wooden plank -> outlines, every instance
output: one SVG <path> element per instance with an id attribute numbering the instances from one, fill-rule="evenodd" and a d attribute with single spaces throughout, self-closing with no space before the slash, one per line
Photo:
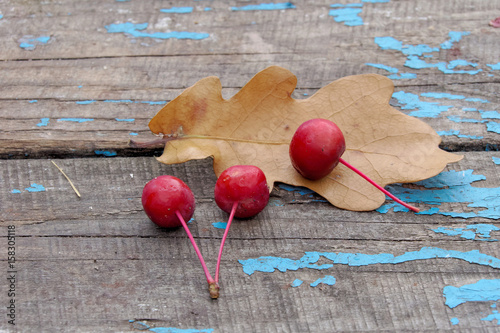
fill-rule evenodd
<path id="1" fill-rule="evenodd" d="M 228 216 L 217 208 L 211 196 L 215 180 L 209 159 L 171 166 L 162 165 L 150 157 L 56 160 L 82 193 L 81 199 L 76 196 L 65 179 L 49 160 L 1 160 L 0 200 L 2 213 L 2 236 L 6 235 L 6 225 L 14 225 L 16 229 L 19 323 L 23 329 L 41 331 L 51 330 L 96 331 L 133 331 L 147 327 L 173 327 L 189 329 L 212 329 L 216 332 L 252 331 L 300 332 L 380 330 L 447 330 L 452 328 L 451 318 L 460 318 L 460 329 L 494 331 L 496 323 L 482 320 L 489 312 L 490 302 L 469 302 L 452 309 L 444 304 L 443 287 L 474 283 L 481 279 L 497 279 L 498 268 L 466 262 L 474 256 L 465 254 L 465 260 L 453 258 L 453 250 L 464 253 L 475 250 L 495 258 L 500 258 L 500 249 L 494 241 L 469 240 L 434 232 L 439 226 L 454 229 L 477 223 L 492 224 L 492 219 L 478 217 L 467 219 L 438 215 L 417 215 L 410 213 L 349 212 L 334 208 L 314 194 L 303 194 L 277 187 L 273 192 L 270 205 L 262 213 L 248 221 L 238 221 L 232 226 L 222 263 L 221 298 L 215 302 L 209 299 L 203 273 L 183 230 L 164 231 L 155 227 L 140 209 L 140 193 L 146 181 L 159 174 L 173 174 L 187 181 L 196 196 L 198 208 L 190 227 L 208 263 L 209 269 L 213 272 L 223 230 L 215 228 L 211 223 L 224 221 Z M 419 253 L 428 247 L 442 249 L 450 258 L 409 260 L 396 264 L 370 264 L 365 266 L 335 265 L 327 270 L 301 268 L 297 270 L 245 273 L 241 261 L 272 255 L 285 264 L 287 259 L 298 260 L 309 252 L 356 253 L 372 255 L 375 261 L 382 252 L 399 256 L 409 252 Z M 486 189 L 499 187 L 500 178 L 492 160 L 493 152 L 466 153 L 465 159 L 446 169 L 458 171 L 474 170 L 474 174 L 487 177 L 473 186 Z M 314 287 L 308 285 L 327 275 L 335 276 L 336 282 L 333 286 L 324 284 Z M 43 186 L 46 191 L 32 192 L 24 189 L 35 183 Z M 465 209 L 461 203 L 450 203 L 448 208 L 460 212 Z M 298 287 L 291 287 L 296 278 L 304 282 Z M 322 257 L 317 264 L 330 264 L 330 260 Z M 22 193 L 11 193 L 17 188 Z"/>
<path id="2" fill-rule="evenodd" d="M 146 123 L 161 107 L 149 104 L 167 102 L 201 78 L 212 75 L 220 77 L 226 98 L 231 96 L 259 71 L 272 64 L 290 69 L 299 79 L 294 98 L 303 98 L 336 79 L 345 76 L 373 72 L 390 75 L 387 69 L 372 67 L 378 64 L 398 71 L 397 75 L 408 73 L 417 74 L 416 79 L 394 79 L 397 91 L 415 95 L 421 102 L 450 106 L 448 110 L 424 120 L 443 135 L 443 147 L 452 150 L 498 149 L 498 125 L 495 117 L 499 108 L 498 85 L 495 74 L 488 65 L 496 63 L 498 30 L 488 27 L 486 18 L 497 7 L 493 0 L 465 4 L 458 0 L 445 4 L 422 0 L 419 4 L 419 15 L 415 16 L 413 2 L 402 1 L 379 4 L 364 4 L 361 16 L 366 25 L 355 28 L 336 22 L 329 12 L 331 4 L 323 1 L 298 5 L 296 9 L 268 11 L 233 11 L 231 7 L 242 7 L 238 2 L 208 4 L 211 10 L 198 3 L 189 14 L 162 13 L 163 5 L 155 2 L 100 2 L 92 6 L 82 6 L 71 1 L 49 2 L 26 1 L 2 12 L 0 46 L 4 51 L 0 65 L 0 118 L 0 153 L 1 157 L 90 156 L 97 150 L 107 150 L 126 155 L 142 154 L 126 146 L 131 133 L 138 134 L 137 139 L 150 139 Z M 477 74 L 444 74 L 436 68 L 415 69 L 408 65 L 408 56 L 398 49 L 383 50 L 374 40 L 378 37 L 391 37 L 405 45 L 424 45 L 440 50 L 429 53 L 432 64 L 444 63 L 450 65 L 456 60 L 476 65 L 457 66 L 456 70 L 479 70 Z M 175 29 L 198 32 L 209 31 L 210 37 L 202 40 L 135 37 L 107 32 L 106 25 L 131 21 L 149 23 L 148 33 Z M 36 38 L 40 35 L 50 35 L 48 43 L 34 42 L 34 50 L 20 46 L 27 35 Z M 430 92 L 464 96 L 458 100 L 420 96 Z M 449 46 L 440 46 L 451 40 L 450 31 L 463 31 L 467 33 Z M 95 120 L 87 123 L 60 122 L 65 118 L 89 118 Z M 444 17 L 452 17 L 455 24 L 452 30 Z M 497 112 L 488 118 L 480 110 Z M 399 100 L 393 100 L 394 105 L 409 107 Z M 135 119 L 131 122 L 119 122 L 115 119 Z M 49 118 L 46 127 L 41 119 Z M 489 101 L 484 104 L 470 99 Z"/>
<path id="3" fill-rule="evenodd" d="M 184 87 L 204 77 L 187 70 L 192 79 L 176 89 L 164 92 L 159 88 L 148 87 L 139 89 L 118 87 L 113 87 L 116 83 L 102 81 L 104 85 L 78 91 L 78 82 L 73 82 L 73 88 L 64 88 L 62 92 L 50 91 L 39 86 L 29 87 L 21 87 L 14 83 L 9 87 L 0 88 L 3 92 L 5 100 L 0 101 L 0 116 L 3 120 L 0 126 L 0 157 L 22 157 L 27 154 L 33 158 L 47 156 L 93 156 L 96 150 L 107 150 L 122 154 L 151 154 L 151 149 L 142 151 L 130 148 L 128 144 L 129 140 L 146 141 L 155 139 L 147 126 L 149 121 L 164 104 L 181 93 Z M 498 113 L 500 102 L 493 91 L 494 87 L 487 84 L 480 85 L 486 91 L 492 88 L 492 92 L 481 92 L 473 93 L 456 88 L 458 84 L 454 88 L 449 86 L 438 88 L 429 86 L 405 88 L 396 88 L 397 97 L 392 100 L 392 104 L 406 113 L 420 117 L 443 136 L 443 147 L 452 150 L 498 149 Z M 295 92 L 293 98 L 304 98 L 304 94 L 311 95 L 321 87 L 321 82 L 312 82 L 306 86 L 316 86 L 316 88 L 300 89 Z M 125 77 L 114 76 L 117 82 L 134 82 L 134 76 Z M 246 82 L 242 81 L 224 89 L 234 92 Z M 168 75 L 173 83 L 177 71 L 172 70 Z M 445 99 L 443 94 L 461 97 L 461 99 Z M 103 72 L 98 74 L 94 72 L 96 80 L 107 75 Z M 56 67 L 51 71 L 65 77 Z M 249 80 L 256 73 L 249 73 L 245 79 Z M 24 74 L 18 71 L 22 78 L 33 74 Z M 60 94 L 67 96 L 61 100 L 56 96 Z M 415 96 L 419 102 L 408 102 Z M 426 111 L 434 114 L 424 117 Z M 232 77 L 222 77 L 222 82 Z M 441 111 L 435 111 L 436 107 L 441 107 Z M 154 150 L 161 151 L 161 145 Z M 147 95 L 142 92 L 148 91 Z"/>

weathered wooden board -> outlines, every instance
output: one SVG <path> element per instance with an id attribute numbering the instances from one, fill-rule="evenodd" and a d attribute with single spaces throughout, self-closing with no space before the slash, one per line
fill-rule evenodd
<path id="1" fill-rule="evenodd" d="M 222 292 L 219 301 L 210 301 L 202 271 L 183 230 L 165 231 L 154 226 L 141 210 L 140 197 L 144 182 L 160 174 L 172 174 L 186 180 L 195 193 L 198 207 L 190 227 L 213 272 L 223 230 L 214 227 L 212 223 L 225 221 L 227 215 L 218 209 L 211 197 L 215 180 L 210 159 L 171 166 L 162 165 L 151 157 L 129 158 L 56 159 L 83 195 L 78 198 L 62 175 L 49 160 L 0 160 L 2 174 L 0 188 L 2 235 L 6 235 L 6 224 L 16 227 L 19 327 L 33 331 L 133 331 L 149 327 L 173 327 L 189 329 L 212 329 L 216 332 L 252 331 L 299 332 L 381 330 L 449 330 L 451 318 L 459 318 L 461 329 L 494 331 L 496 323 L 482 320 L 488 315 L 491 302 L 470 302 L 451 309 L 444 304 L 443 287 L 474 283 L 479 280 L 499 278 L 498 268 L 466 262 L 474 255 L 466 252 L 476 250 L 493 258 L 500 258 L 498 243 L 494 241 L 469 240 L 432 231 L 440 226 L 457 230 L 472 224 L 491 224 L 491 219 L 478 217 L 467 219 L 444 216 L 439 214 L 423 215 L 401 212 L 349 212 L 333 207 L 314 194 L 275 188 L 269 206 L 255 218 L 235 223 L 232 227 L 222 262 Z M 299 260 L 308 252 L 361 253 L 374 256 L 374 262 L 382 252 L 398 256 L 411 252 L 419 253 L 428 247 L 441 249 L 449 258 L 417 260 L 413 259 L 396 264 L 370 264 L 359 267 L 339 264 L 325 270 L 303 268 L 272 273 L 258 272 L 248 275 L 239 261 L 273 255 L 286 267 L 286 259 Z M 496 153 L 466 153 L 464 160 L 449 167 L 448 171 L 474 170 L 474 174 L 485 176 L 473 187 L 498 189 L 500 185 L 498 170 L 492 160 Z M 336 284 L 313 287 L 308 285 L 327 275 L 335 276 Z M 451 203 L 449 209 L 459 213 L 466 209 L 462 203 Z M 30 192 L 24 188 L 34 187 L 33 183 L 43 186 L 44 190 Z M 453 257 L 453 251 L 466 253 L 463 261 Z M 296 278 L 304 282 L 300 287 L 291 287 Z M 330 260 L 323 258 L 317 264 L 329 264 Z M 423 203 L 419 205 L 424 210 L 432 205 Z M 494 232 L 487 240 L 494 240 L 498 233 Z"/>
<path id="2" fill-rule="evenodd" d="M 396 92 L 403 92 L 400 99 L 392 102 L 413 112 L 432 107 L 431 103 L 443 106 L 445 110 L 422 118 L 443 135 L 443 147 L 453 150 L 497 149 L 498 145 L 498 112 L 489 115 L 481 111 L 499 110 L 498 79 L 491 65 L 497 63 L 499 30 L 486 25 L 497 6 L 495 1 L 483 1 L 438 3 L 429 0 L 416 3 L 412 1 L 394 1 L 386 3 L 365 3 L 358 17 L 364 24 L 360 26 L 347 26 L 330 14 L 330 3 L 322 1 L 295 4 L 296 8 L 281 10 L 241 10 L 247 2 L 198 3 L 189 14 L 161 12 L 175 5 L 147 1 L 141 2 L 102 1 L 83 5 L 72 1 L 50 2 L 26 1 L 2 9 L 0 44 L 1 53 L 0 72 L 0 141 L 0 157 L 91 156 L 98 150 L 108 149 L 119 154 L 133 155 L 138 153 L 128 148 L 128 138 L 149 139 L 147 122 L 163 104 L 203 77 L 214 75 L 220 77 L 227 98 L 231 96 L 259 71 L 270 65 L 279 65 L 289 69 L 299 78 L 295 98 L 305 98 L 323 86 L 343 76 L 374 72 L 395 77 Z M 432 57 L 424 67 L 410 60 L 409 46 L 428 51 L 426 55 Z M 157 34 L 172 31 L 207 33 L 208 37 L 179 39 Z M 132 28 L 126 33 L 110 33 L 106 27 L 115 23 L 125 29 L 125 23 L 149 25 L 143 30 Z M 383 46 L 375 38 L 391 37 L 402 45 Z M 452 98 L 420 96 L 424 93 L 444 93 L 456 95 Z M 398 79 L 404 74 L 416 74 L 414 79 Z M 463 32 L 463 36 L 451 36 L 452 32 Z M 408 102 L 412 96 L 417 98 L 418 103 Z M 474 74 L 457 74 L 460 70 Z"/>

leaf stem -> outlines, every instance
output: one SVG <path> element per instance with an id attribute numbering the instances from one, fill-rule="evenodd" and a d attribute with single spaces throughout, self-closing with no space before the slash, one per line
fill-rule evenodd
<path id="1" fill-rule="evenodd" d="M 355 172 L 385 194 L 386 195 L 398 203 L 411 210 L 417 213 L 421 210 L 413 206 L 408 204 L 397 198 L 389 192 L 375 182 L 366 175 L 356 168 L 341 158 L 340 157 L 339 161 L 346 166 Z"/>
<path id="2" fill-rule="evenodd" d="M 219 279 L 219 275 L 220 265 L 224 244 L 228 234 L 230 226 L 233 220 L 238 204 L 238 202 L 234 202 L 231 211 L 225 230 L 221 243 L 218 256 L 216 268 L 215 278 L 215 282 L 218 283 Z"/>
<path id="3" fill-rule="evenodd" d="M 212 298 L 218 298 L 218 290 L 219 288 L 217 283 L 210 274 L 202 255 L 185 221 L 178 210 L 175 212 L 186 232 L 190 240 L 199 259 L 206 277 L 209 287 L 210 294 Z M 216 289 L 216 294 L 212 291 Z"/>

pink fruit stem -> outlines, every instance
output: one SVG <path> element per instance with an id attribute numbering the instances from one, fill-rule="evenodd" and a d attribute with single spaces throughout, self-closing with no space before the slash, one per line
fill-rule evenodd
<path id="1" fill-rule="evenodd" d="M 179 211 L 175 212 L 180 221 L 181 221 L 182 225 L 186 231 L 190 240 L 199 259 L 201 263 L 203 269 L 206 276 L 207 282 L 210 284 L 215 283 L 215 281 L 210 274 L 201 253 L 187 225 Z"/>
<path id="2" fill-rule="evenodd" d="M 372 180 L 366 175 L 356 168 L 341 158 L 340 157 L 339 161 L 346 166 L 355 172 L 374 186 L 381 191 L 386 195 L 398 203 L 411 210 L 417 213 L 419 212 L 419 209 L 415 207 L 404 202 L 397 198 L 389 192 Z"/>
<path id="3" fill-rule="evenodd" d="M 218 283 L 219 279 L 220 262 L 221 262 L 222 253 L 224 245 L 226 239 L 233 219 L 238 205 L 238 202 L 234 202 L 231 211 L 225 230 L 221 243 L 218 256 L 216 268 L 215 278 L 215 282 Z"/>

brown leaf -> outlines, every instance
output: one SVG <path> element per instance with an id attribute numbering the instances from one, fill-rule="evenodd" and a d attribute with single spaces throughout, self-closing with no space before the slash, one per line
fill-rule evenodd
<path id="1" fill-rule="evenodd" d="M 162 108 L 149 124 L 152 133 L 167 135 L 171 140 L 166 143 L 164 154 L 157 160 L 167 164 L 181 163 L 189 160 L 213 157 L 216 176 L 229 167 L 238 164 L 247 164 L 259 166 L 266 175 L 270 190 L 275 182 L 307 187 L 321 195 L 337 207 L 357 211 L 377 209 L 385 200 L 385 195 L 341 163 L 329 175 L 318 181 L 311 181 L 304 178 L 292 167 L 289 157 L 289 143 L 295 131 L 304 121 L 314 118 L 326 118 L 336 123 L 344 133 L 347 148 L 343 158 L 366 174 L 382 186 L 392 183 L 414 182 L 434 176 L 443 170 L 447 163 L 456 162 L 463 157 L 439 149 L 440 137 L 432 128 L 422 121 L 404 114 L 388 105 L 394 89 L 391 80 L 377 74 L 368 74 L 345 77 L 329 84 L 307 99 L 299 100 L 290 98 L 298 80 L 292 73 L 282 67 L 272 66 L 258 73 L 235 95 L 229 100 L 222 99 L 220 80 L 216 77 L 208 77 L 200 80 Z"/>

